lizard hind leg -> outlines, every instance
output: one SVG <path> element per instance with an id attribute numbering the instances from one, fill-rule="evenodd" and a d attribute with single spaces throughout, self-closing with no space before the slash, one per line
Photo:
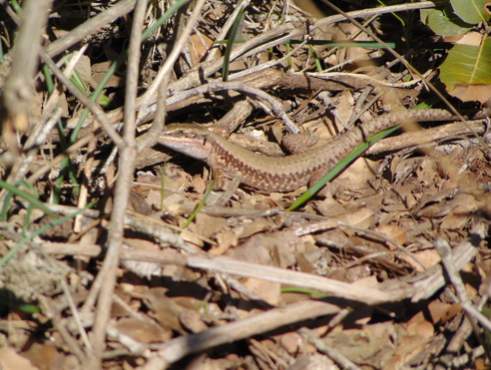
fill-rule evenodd
<path id="1" fill-rule="evenodd" d="M 319 141 L 317 137 L 311 134 L 305 133 L 300 133 L 298 134 L 286 134 L 282 139 L 282 146 L 290 153 L 295 154 L 304 152 L 310 149 L 316 145 Z"/>

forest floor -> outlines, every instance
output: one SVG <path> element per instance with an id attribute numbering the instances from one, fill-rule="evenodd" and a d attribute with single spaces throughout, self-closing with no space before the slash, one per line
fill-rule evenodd
<path id="1" fill-rule="evenodd" d="M 42 16 L 40 0 L 38 16 L 21 18 L 13 0 L 2 5 L 0 23 L 4 53 L 0 76 L 4 99 L 0 231 L 0 368 L 5 369 L 280 369 L 488 369 L 489 333 L 486 306 L 491 283 L 488 238 L 490 166 L 487 123 L 478 104 L 463 103 L 448 96 L 436 73 L 448 48 L 420 21 L 420 10 L 430 2 L 402 4 L 395 8 L 364 0 L 355 9 L 338 0 L 349 18 L 318 2 L 264 1 L 148 1 L 123 0 L 109 4 L 56 1 L 46 13 L 38 42 L 30 36 L 32 59 L 21 59 L 14 32 Z M 287 176 L 268 177 L 268 187 L 254 186 L 258 168 L 277 156 L 296 156 L 285 150 L 288 140 L 295 154 L 310 146 L 350 164 L 313 196 L 291 207 L 313 181 L 286 192 L 281 188 Z M 438 122 L 398 121 L 399 129 L 376 143 L 343 148 L 340 137 L 393 112 L 409 112 L 430 107 L 448 109 L 451 101 L 453 118 Z M 233 167 L 236 151 L 219 164 L 212 136 L 197 137 L 183 131 L 193 153 L 207 150 L 204 162 L 169 147 L 160 137 L 166 126 L 175 124 L 204 128 L 249 151 L 252 162 Z M 23 92 L 11 103 L 16 79 L 22 80 Z M 32 74 L 20 60 L 39 60 Z M 307 155 L 299 168 L 316 159 Z M 228 182 L 219 182 L 222 169 Z"/>

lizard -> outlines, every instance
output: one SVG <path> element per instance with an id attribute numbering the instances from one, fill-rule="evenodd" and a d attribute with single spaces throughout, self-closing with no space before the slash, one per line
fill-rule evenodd
<path id="1" fill-rule="evenodd" d="M 237 179 L 243 185 L 265 192 L 289 192 L 297 189 L 320 177 L 371 135 L 405 121 L 437 121 L 448 120 L 454 117 L 450 112 L 442 109 L 432 109 L 419 110 L 415 109 L 384 114 L 360 127 L 356 127 L 338 135 L 326 145 L 312 148 L 301 153 L 283 156 L 269 156 L 252 152 L 241 146 L 229 141 L 219 134 L 198 125 L 168 125 L 159 136 L 158 143 L 168 148 L 207 163 L 219 180 L 224 178 Z"/>

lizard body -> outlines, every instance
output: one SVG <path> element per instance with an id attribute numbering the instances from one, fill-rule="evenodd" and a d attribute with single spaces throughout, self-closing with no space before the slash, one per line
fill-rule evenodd
<path id="1" fill-rule="evenodd" d="M 452 119 L 452 114 L 444 110 L 438 109 L 429 109 L 425 110 L 411 110 L 386 114 L 366 123 L 361 127 L 356 127 L 335 137 L 328 145 L 312 148 L 302 153 L 278 157 L 262 155 L 248 150 L 211 131 L 202 128 L 186 125 L 169 128 L 160 135 L 159 140 L 160 144 L 181 153 L 206 162 L 216 174 L 230 178 L 239 178 L 241 183 L 250 187 L 267 192 L 285 192 L 294 190 L 309 183 L 312 178 L 321 175 L 337 163 L 370 135 L 409 120 L 420 121 L 438 121 Z"/>

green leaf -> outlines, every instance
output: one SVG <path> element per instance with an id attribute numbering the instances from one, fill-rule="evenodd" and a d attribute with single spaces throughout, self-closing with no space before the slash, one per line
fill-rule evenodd
<path id="1" fill-rule="evenodd" d="M 488 0 L 450 0 L 450 2 L 454 11 L 461 19 L 467 23 L 472 24 L 477 24 L 481 22 L 486 22 L 489 20 L 490 16 L 487 11 L 485 6 Z"/>
<path id="2" fill-rule="evenodd" d="M 459 35 L 464 34 L 471 29 L 472 25 L 466 24 L 452 12 L 442 9 L 422 9 L 420 13 L 420 18 L 422 23 L 429 27 L 435 34 L 442 36 L 446 36 Z"/>
<path id="3" fill-rule="evenodd" d="M 452 90 L 457 85 L 478 85 L 491 84 L 491 43 L 488 37 L 478 46 L 459 44 L 455 45 L 449 52 L 447 57 L 440 68 L 440 80 L 446 85 L 447 89 Z"/>
<path id="4" fill-rule="evenodd" d="M 18 310 L 23 313 L 30 314 L 35 314 L 40 313 L 42 312 L 39 306 L 34 305 L 30 304 L 20 304 L 22 305 L 18 306 Z"/>

